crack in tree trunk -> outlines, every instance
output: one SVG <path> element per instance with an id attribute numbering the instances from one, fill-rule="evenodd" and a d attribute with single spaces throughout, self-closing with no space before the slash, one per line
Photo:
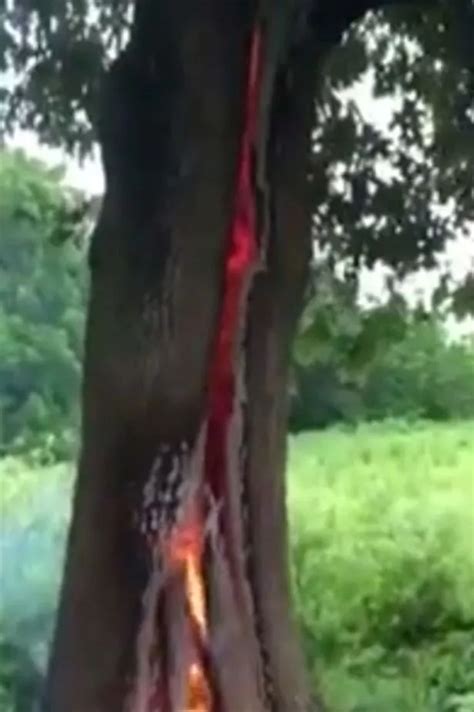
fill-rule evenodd
<path id="1" fill-rule="evenodd" d="M 101 135 L 108 188 L 91 252 L 92 286 L 87 336 L 84 395 L 83 443 L 63 588 L 46 698 L 46 712 L 106 712 L 122 710 L 130 688 L 136 637 L 141 619 L 141 597 L 149 575 L 146 557 L 139 558 L 140 543 L 130 528 L 130 510 L 146 482 L 161 442 L 176 449 L 182 441 L 195 443 L 205 403 L 206 377 L 219 308 L 222 267 L 233 197 L 250 22 L 249 10 L 226 7 L 220 14 L 212 1 L 201 3 L 175 3 L 159 33 L 166 51 L 140 53 L 137 38 L 112 70 L 105 96 Z M 300 305 L 310 251 L 310 211 L 306 193 L 309 139 L 313 116 L 313 75 L 307 52 L 297 50 L 289 60 L 287 71 L 296 78 L 290 87 L 287 74 L 279 72 L 268 149 L 272 215 L 269 226 L 268 265 L 253 279 L 242 354 L 247 364 L 240 377 L 247 393 L 243 428 L 246 457 L 242 460 L 240 435 L 229 441 L 228 485 L 233 489 L 226 521 L 236 538 L 237 576 L 233 581 L 219 535 L 208 543 L 205 568 L 208 593 L 209 643 L 219 695 L 219 712 L 305 712 L 316 707 L 308 689 L 290 605 L 284 480 L 288 354 Z M 179 617 L 180 588 L 170 597 L 160 615 Z M 235 585 L 243 591 L 243 609 L 236 607 Z M 265 685 L 258 683 L 260 666 Z"/>

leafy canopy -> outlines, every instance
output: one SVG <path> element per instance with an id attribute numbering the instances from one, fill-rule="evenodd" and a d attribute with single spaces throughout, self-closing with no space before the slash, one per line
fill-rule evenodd
<path id="1" fill-rule="evenodd" d="M 314 154 L 315 234 L 320 245 L 330 249 L 334 260 L 345 260 L 348 274 L 362 266 L 371 267 L 379 261 L 391 266 L 399 275 L 420 267 L 432 267 L 447 241 L 462 231 L 473 234 L 474 202 L 474 2 L 411 3 L 367 16 L 347 33 L 340 48 L 331 56 L 317 107 L 317 129 Z M 376 97 L 393 100 L 393 114 L 387 127 L 381 128 L 369 117 L 363 115 L 354 101 L 345 99 L 344 94 L 363 79 L 370 82 Z"/>
<path id="2" fill-rule="evenodd" d="M 78 240 L 84 229 L 78 221 L 78 196 L 64 191 L 60 184 L 61 171 L 48 169 L 18 152 L 0 151 L 0 353 L 0 452 L 23 447 L 45 447 L 45 438 L 53 439 L 53 450 L 65 446 L 61 441 L 74 422 L 74 406 L 79 384 L 85 297 L 82 241 Z"/>
<path id="3" fill-rule="evenodd" d="M 318 41 L 329 15 L 356 16 L 356 9 L 373 8 L 348 30 L 327 63 L 317 99 L 313 160 L 314 234 L 320 247 L 329 251 L 333 262 L 344 262 L 347 277 L 359 275 L 360 268 L 382 262 L 401 274 L 422 266 L 434 266 L 444 246 L 461 230 L 473 232 L 474 194 L 474 0 L 412 0 L 396 6 L 391 0 L 327 3 L 321 1 L 316 12 L 315 36 Z M 2 89 L 0 117 L 8 128 L 21 126 L 35 129 L 43 139 L 83 153 L 92 147 L 100 83 L 104 72 L 126 43 L 132 18 L 133 2 L 123 0 L 0 0 L 0 71 L 6 72 L 6 86 Z M 396 107 L 389 133 L 383 131 L 352 102 L 344 101 L 342 94 L 368 75 L 378 97 L 396 98 Z M 474 302 L 472 279 L 460 295 L 460 309 Z M 449 292 L 449 279 L 443 285 Z"/>

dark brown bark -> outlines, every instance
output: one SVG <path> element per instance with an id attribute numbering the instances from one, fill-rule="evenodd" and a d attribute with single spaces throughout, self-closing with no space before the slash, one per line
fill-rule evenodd
<path id="1" fill-rule="evenodd" d="M 130 537 L 130 488 L 148 472 L 158 442 L 176 442 L 194 434 L 200 416 L 208 357 L 219 301 L 223 253 L 232 203 L 235 163 L 240 127 L 248 19 L 241 10 L 216 12 L 216 2 L 175 2 L 165 23 L 155 25 L 159 52 L 131 50 L 115 65 L 106 88 L 100 135 L 107 178 L 107 192 L 91 252 L 92 285 L 86 341 L 82 449 L 64 581 L 45 705 L 47 712 L 109 712 L 121 709 L 132 655 L 143 582 Z"/>
<path id="2" fill-rule="evenodd" d="M 297 320 L 301 308 L 311 250 L 311 207 L 308 176 L 309 138 L 314 119 L 314 79 L 318 61 L 317 53 L 308 49 L 299 52 L 289 65 L 288 86 L 279 93 L 283 105 L 276 105 L 276 115 L 270 160 L 270 173 L 274 199 L 274 210 L 268 270 L 258 278 L 251 300 L 248 367 L 249 413 L 249 459 L 248 480 L 252 550 L 251 565 L 257 611 L 272 681 L 275 688 L 276 710 L 292 712 L 321 708 L 310 698 L 299 641 L 291 615 L 285 485 L 288 373 L 290 352 Z"/>
<path id="3" fill-rule="evenodd" d="M 104 95 L 104 109 L 100 132 L 108 187 L 91 252 L 92 286 L 88 325 L 83 406 L 83 443 L 64 581 L 45 704 L 47 712 L 117 712 L 123 708 L 133 657 L 145 575 L 130 528 L 131 502 L 151 465 L 158 443 L 174 443 L 194 437 L 201 418 L 208 363 L 218 313 L 224 250 L 232 206 L 250 22 L 247 4 L 196 0 L 141 5 L 131 46 L 112 71 Z M 249 513 L 249 577 L 255 616 L 253 623 L 267 677 L 268 709 L 280 712 L 301 712 L 316 708 L 308 688 L 290 605 L 284 484 L 287 376 L 290 345 L 301 302 L 310 249 L 310 207 L 306 195 L 308 154 L 316 57 L 299 48 L 278 80 L 269 156 L 273 209 L 268 270 L 257 277 L 251 296 L 247 340 L 247 429 L 248 461 L 245 477 L 245 496 Z M 265 709 L 256 703 L 249 712 Z"/>

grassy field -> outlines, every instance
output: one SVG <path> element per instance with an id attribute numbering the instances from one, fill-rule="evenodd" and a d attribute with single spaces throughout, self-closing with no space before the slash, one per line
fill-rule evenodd
<path id="1" fill-rule="evenodd" d="M 474 424 L 387 423 L 350 430 L 337 430 L 297 436 L 290 440 L 289 499 L 294 595 L 309 667 L 327 701 L 330 712 L 474 712 Z M 0 546 L 2 585 L 0 596 L 0 639 L 17 640 L 37 659 L 44 661 L 45 645 L 50 631 L 69 504 L 71 467 L 64 465 L 40 469 L 11 458 L 0 461 Z M 2 663 L 0 659 L 0 710 L 13 710 L 2 702 Z"/>
<path id="2" fill-rule="evenodd" d="M 437 425 L 396 423 L 361 427 L 355 431 L 336 431 L 301 435 L 291 440 L 290 455 L 289 498 L 296 602 L 309 663 L 332 712 L 472 712 L 474 708 L 474 424 Z"/>

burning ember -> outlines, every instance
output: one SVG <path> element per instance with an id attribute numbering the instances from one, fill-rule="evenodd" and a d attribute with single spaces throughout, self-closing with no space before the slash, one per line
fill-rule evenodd
<path id="1" fill-rule="evenodd" d="M 178 528 L 172 536 L 168 546 L 168 556 L 171 567 L 182 573 L 184 584 L 186 600 L 188 604 L 190 621 L 198 641 L 198 647 L 202 648 L 206 644 L 208 636 L 208 628 L 206 616 L 206 609 L 205 588 L 202 569 L 203 543 L 204 525 L 196 518 Z M 202 662 L 198 659 L 190 664 L 186 682 L 186 706 L 183 712 L 209 712 L 213 709 L 211 688 L 206 675 Z M 199 650 L 195 650 L 198 658 Z"/>
<path id="2" fill-rule="evenodd" d="M 198 504 L 200 496 L 193 491 L 183 505 L 182 516 L 164 535 L 157 523 L 157 531 L 143 530 L 152 563 L 148 586 L 144 598 L 144 614 L 138 638 L 137 678 L 129 708 L 130 712 L 211 712 L 215 710 L 214 695 L 204 660 L 206 655 L 209 634 L 206 607 L 206 595 L 203 571 L 204 537 L 205 528 Z M 145 522 L 150 524 L 148 515 Z"/>
<path id="3" fill-rule="evenodd" d="M 211 692 L 204 672 L 198 664 L 194 663 L 190 667 L 188 679 L 188 692 L 185 712 L 209 712 L 212 708 Z"/>

